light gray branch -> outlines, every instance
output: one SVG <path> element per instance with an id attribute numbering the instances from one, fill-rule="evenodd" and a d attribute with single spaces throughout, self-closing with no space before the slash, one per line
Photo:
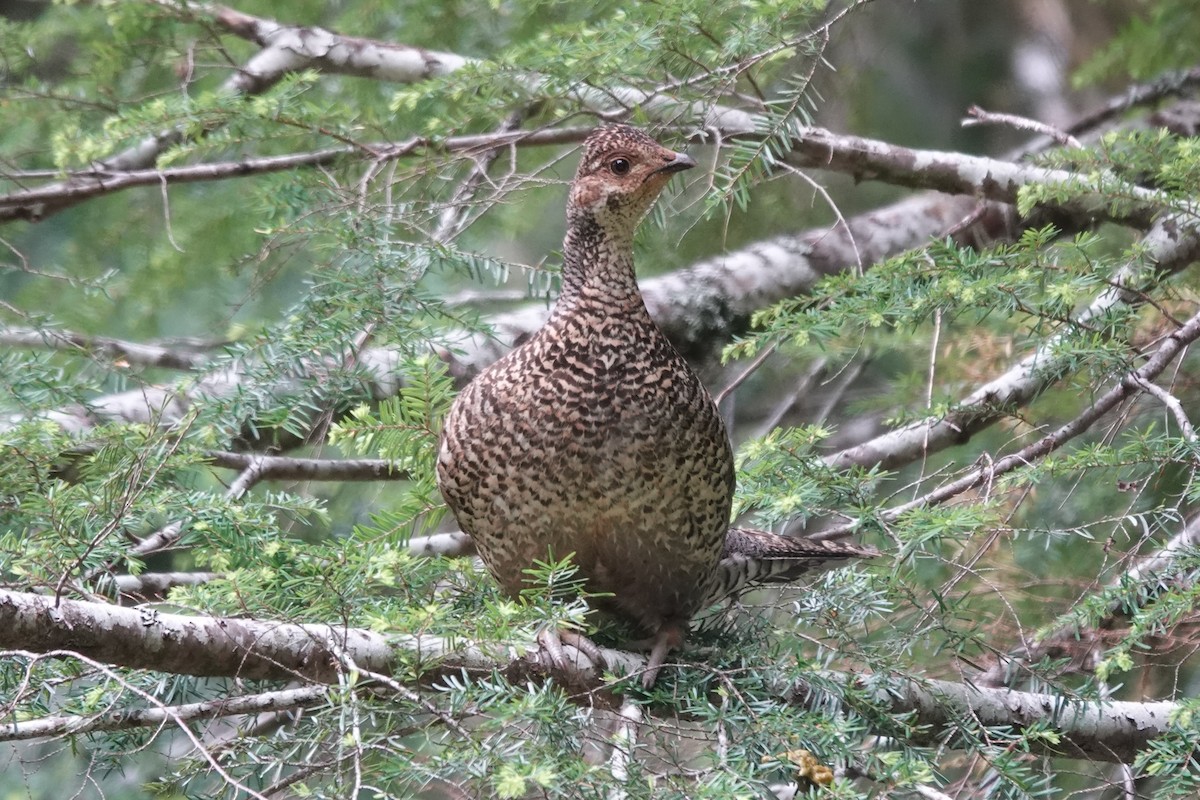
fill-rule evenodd
<path id="1" fill-rule="evenodd" d="M 449 74 L 467 65 L 472 60 L 456 54 L 350 36 L 343 36 L 315 26 L 288 25 L 242 12 L 226 6 L 198 3 L 179 3 L 161 0 L 160 4 L 190 15 L 197 14 L 209 16 L 221 27 L 238 36 L 258 44 L 263 49 L 241 70 L 253 85 L 242 88 L 248 93 L 255 91 L 261 92 L 265 85 L 271 85 L 289 73 L 312 68 L 335 74 L 349 75 L 402 84 L 414 83 Z"/>
<path id="2" fill-rule="evenodd" d="M 136 709 L 109 710 L 90 715 L 63 715 L 0 723 L 0 741 L 13 741 L 149 727 L 157 727 L 196 720 L 270 712 L 275 712 L 324 704 L 328 699 L 328 687 L 320 685 L 242 696 L 237 696 L 179 705 Z M 31 658 L 36 654 L 15 652 L 0 652 L 0 658 Z M 62 657 L 70 657 L 65 651 Z"/>
<path id="3" fill-rule="evenodd" d="M 70 331 L 2 326 L 0 330 L 0 346 L 15 348 L 45 349 L 91 356 L 102 356 L 113 361 L 123 361 L 130 365 L 188 370 L 198 369 L 211 360 L 207 355 L 188 351 L 97 336 L 88 336 Z"/>
<path id="4" fill-rule="evenodd" d="M 334 625 L 300 624 L 158 613 L 146 607 L 134 609 L 63 599 L 56 605 L 53 597 L 0 590 L 0 648 L 38 654 L 67 651 L 110 665 L 177 674 L 335 683 L 348 662 L 364 671 L 390 675 L 400 665 L 426 685 L 462 673 L 490 676 L 498 673 L 515 683 L 549 676 L 598 703 L 606 696 L 603 675 L 586 657 L 567 645 L 568 656 L 576 665 L 569 674 L 555 667 L 544 654 L 524 655 L 530 643 L 477 644 L 433 636 L 400 634 L 392 636 Z M 1167 731 L 1175 703 L 1089 701 L 999 689 L 977 689 L 952 682 L 822 671 L 803 686 L 777 686 L 775 691 L 794 704 L 825 710 L 841 708 L 840 695 L 886 735 L 889 722 L 880 715 L 912 714 L 910 735 L 915 742 L 956 744 L 955 733 L 965 726 L 1010 726 L 1018 731 L 1033 724 L 1046 724 L 1061 737 L 1056 744 L 1041 738 L 1030 743 L 1041 754 L 1128 762 L 1152 740 Z M 610 671 L 632 676 L 645 666 L 644 657 L 623 651 L 603 650 Z M 831 683 L 846 689 L 832 695 L 824 689 Z"/>
<path id="5" fill-rule="evenodd" d="M 373 671 L 389 672 L 395 658 L 386 637 L 370 631 L 327 625 L 302 625 L 160 613 L 148 607 L 130 608 L 64 599 L 49 596 L 0 590 L 0 649 L 16 649 L 42 653 L 67 649 L 107 664 L 186 675 L 240 677 L 246 679 L 301 679 L 323 683 L 337 682 L 340 652 Z"/>
<path id="6" fill-rule="evenodd" d="M 951 412 L 940 418 L 917 421 L 830 456 L 826 460 L 832 467 L 877 466 L 888 469 L 915 461 L 925 453 L 933 453 L 964 442 L 1014 409 L 1027 404 L 1061 378 L 1070 361 L 1056 352 L 1069 331 L 1048 339 L 1032 353 L 1002 375 L 980 387 L 958 403 Z M 1123 305 L 1137 307 L 1146 301 L 1142 290 L 1148 289 L 1151 282 L 1178 273 L 1200 258 L 1200 234 L 1194 226 L 1175 215 L 1157 222 L 1142 241 L 1143 261 L 1128 264 L 1114 279 L 1116 286 L 1104 292 L 1076 318 L 1081 325 L 1096 319 Z"/>
<path id="7" fill-rule="evenodd" d="M 474 556 L 477 551 L 473 538 L 468 534 L 457 531 L 418 537 L 413 537 L 408 544 L 408 551 L 415 555 L 431 557 L 445 557 L 449 558 Z"/>
<path id="8" fill-rule="evenodd" d="M 318 27 L 287 25 L 220 6 L 197 6 L 189 4 L 189 9 L 207 9 L 216 22 L 235 34 L 264 46 L 264 52 L 278 50 L 286 52 L 291 63 L 279 67 L 292 71 L 306 68 L 391 82 L 412 83 L 438 75 L 445 75 L 471 65 L 481 65 L 486 62 L 449 53 L 428 51 L 410 46 L 337 34 Z M 596 88 L 581 82 L 570 89 L 569 96 L 585 108 L 602 115 L 637 108 L 655 120 L 687 119 L 727 131 L 746 132 L 757 128 L 757 117 L 742 110 L 696 102 L 680 101 L 668 93 L 649 92 L 632 87 Z M 535 73 L 523 77 L 526 88 L 535 96 L 543 91 L 546 82 Z"/>
<path id="9" fill-rule="evenodd" d="M 1084 432 L 1124 401 L 1144 390 L 1144 386 L 1164 370 L 1191 344 L 1200 338 L 1200 314 L 1196 314 L 1182 327 L 1168 335 L 1151 357 L 1140 367 L 1119 377 L 1116 385 L 1097 398 L 1080 414 L 1036 441 L 1017 451 L 967 470 L 965 474 L 905 503 L 890 507 L 880 513 L 879 518 L 892 521 L 915 509 L 939 505 L 978 486 L 991 482 L 999 477 L 1044 458 Z M 810 537 L 817 540 L 837 538 L 855 530 L 860 522 L 854 521 L 845 525 L 821 531 Z"/>
<path id="10" fill-rule="evenodd" d="M 910 149 L 879 141 L 809 127 L 800 129 L 792 141 L 793 151 L 787 155 L 788 162 L 797 166 L 826 169 L 891 184 L 958 194 L 969 194 L 997 202 L 1015 203 L 1020 189 L 1035 186 L 1060 188 L 1075 196 L 1067 201 L 1050 205 L 1072 215 L 1123 223 L 1144 230 L 1150 227 L 1155 217 L 1169 209 L 1171 205 L 1164 194 L 1106 176 L 1096 179 L 1065 170 L 1051 169 L 1015 162 L 949 152 Z M 1121 197 L 1122 207 L 1114 208 L 1113 195 Z M 1123 206 L 1127 197 L 1131 205 Z"/>
<path id="11" fill-rule="evenodd" d="M 238 479 L 250 485 L 269 480 L 324 481 L 384 481 L 407 480 L 411 477 L 407 470 L 400 469 L 396 463 L 385 459 L 334 459 L 302 458 L 222 451 L 209 451 L 206 455 L 214 466 L 242 471 Z M 234 497 L 239 492 L 231 492 Z"/>
<path id="12" fill-rule="evenodd" d="M 1200 548 L 1200 515 L 1196 515 L 1174 536 L 1159 550 L 1147 558 L 1138 560 L 1114 585 L 1123 583 L 1134 585 L 1160 580 L 1160 576 L 1173 570 L 1173 565 L 1184 552 Z M 1115 613 L 1120 609 L 1113 607 L 1111 611 Z"/>
<path id="13" fill-rule="evenodd" d="M 733 252 L 699 262 L 686 269 L 643 281 L 642 290 L 652 315 L 680 350 L 691 357 L 709 357 L 713 342 L 725 341 L 744 325 L 754 311 L 786 297 L 805 293 L 821 278 L 861 263 L 864 267 L 909 248 L 922 245 L 962 220 L 977 204 L 973 198 L 923 194 L 850 218 L 847 225 L 773 237 Z M 80 436 L 97 423 L 123 421 L 172 427 L 183 419 L 191 406 L 234 393 L 244 379 L 239 364 L 233 365 L 169 385 L 152 385 L 95 398 L 85 407 L 66 408 L 44 415 L 70 433 Z M 518 338 L 529 335 L 543 324 L 549 312 L 540 302 L 492 318 L 495 337 L 461 337 L 453 348 L 440 352 L 466 378 L 507 352 Z M 360 364 L 374 379 L 369 391 L 377 401 L 393 396 L 401 389 L 400 353 L 383 348 L 369 348 L 359 355 Z M 992 233 L 999 236 L 1004 225 L 1003 214 L 996 213 Z"/>
<path id="14" fill-rule="evenodd" d="M 205 16 L 226 30 L 264 48 L 225 84 L 226 92 L 252 94 L 263 91 L 289 73 L 307 68 L 383 81 L 412 83 L 484 63 L 451 53 L 337 34 L 318 27 L 287 25 L 222 6 L 158 2 L 187 16 Z M 920 151 L 809 127 L 796 129 L 788 161 L 793 165 L 834 170 L 911 187 L 970 194 L 999 202 L 1012 203 L 1019 188 L 1028 185 L 1075 186 L 1085 182 L 1081 175 L 954 153 Z M 150 169 L 165 146 L 179 141 L 180 132 L 164 133 L 65 181 L 0 197 L 0 222 L 13 219 L 37 220 L 90 197 L 135 186 L 211 180 L 325 164 L 355 152 L 373 159 L 423 152 L 430 144 L 418 137 L 400 145 L 381 144 L 329 149 L 307 153 L 158 170 Z M 624 86 L 597 89 L 581 82 L 568 92 L 572 100 L 604 117 L 636 108 L 658 122 L 679 123 L 718 140 L 761 139 L 764 126 L 759 116 L 742 110 Z M 1117 209 L 1099 188 L 1070 203 L 1072 214 L 1125 222 L 1144 229 L 1165 204 L 1159 193 L 1130 184 L 1121 184 L 1122 204 Z M 523 79 L 535 96 L 544 88 L 544 81 L 533 73 Z"/>
<path id="15" fill-rule="evenodd" d="M 1169 208 L 1168 199 L 1159 192 L 1107 178 L 1102 182 L 1072 172 L 953 152 L 918 150 L 882 141 L 836 133 L 814 126 L 796 130 L 787 159 L 792 166 L 828 170 L 915 189 L 929 189 L 951 194 L 964 194 L 1001 203 L 1015 203 L 1022 188 L 1037 186 L 1066 190 L 1068 199 L 1047 203 L 1046 207 L 1081 222 L 1113 221 L 1146 230 L 1157 216 Z M 307 152 L 157 169 L 110 170 L 86 172 L 69 181 L 16 191 L 0 197 L 0 222 L 12 219 L 42 219 L 50 210 L 59 210 L 87 199 L 135 187 L 214 181 L 329 165 L 353 155 L 380 163 L 400 158 L 438 153 L 465 153 L 511 145 L 526 146 L 580 142 L 591 130 L 590 126 L 525 132 L 501 132 L 434 139 L 419 136 L 400 141 L 335 147 Z M 720 141 L 760 141 L 763 135 L 756 131 L 743 132 L 706 128 L 719 134 Z M 1112 193 L 1120 194 L 1121 204 L 1113 204 Z"/>
<path id="16" fill-rule="evenodd" d="M 467 135 L 437 140 L 418 136 L 395 142 L 371 143 L 358 147 L 348 145 L 282 155 L 241 158 L 235 161 L 215 162 L 164 168 L 144 168 L 119 171 L 110 170 L 81 172 L 71 180 L 17 191 L 0 197 L 0 222 L 16 219 L 44 219 L 47 215 L 89 199 L 136 187 L 173 185 L 216 181 L 284 172 L 296 169 L 329 166 L 354 155 L 378 163 L 434 152 L 467 154 L 486 148 L 559 144 L 582 141 L 593 128 L 574 127 L 521 132 Z"/>
<path id="17" fill-rule="evenodd" d="M 1129 764 L 1155 738 L 1171 728 L 1170 718 L 1179 707 L 1173 702 L 1140 702 L 1074 699 L 1067 697 L 1002 689 L 984 689 L 961 683 L 876 675 L 862 676 L 821 673 L 821 678 L 864 691 L 868 700 L 889 715 L 912 714 L 906 732 L 908 740 L 917 744 L 960 746 L 957 732 L 976 730 L 979 726 L 1011 728 L 1018 732 L 1033 725 L 1045 725 L 1060 738 L 1058 742 L 1039 740 L 1032 742 L 1033 753 Z M 793 699 L 802 705 L 828 709 L 821 692 L 811 689 L 817 681 L 796 688 Z"/>
<path id="18" fill-rule="evenodd" d="M 145 600 L 165 598 L 169 591 L 176 586 L 200 585 L 215 579 L 219 574 L 210 572 L 168 572 L 154 573 L 149 572 L 136 575 L 105 576 L 101 580 L 97 590 L 105 594 L 105 581 L 111 581 L 123 604 L 130 605 L 129 601 L 144 602 Z"/>

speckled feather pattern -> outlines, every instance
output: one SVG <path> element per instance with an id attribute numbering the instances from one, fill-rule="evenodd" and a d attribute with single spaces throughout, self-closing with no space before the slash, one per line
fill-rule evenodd
<path id="1" fill-rule="evenodd" d="M 672 175 L 695 162 L 659 145 L 637 128 L 611 125 L 590 136 L 568 197 L 562 293 L 546 325 L 529 339 L 483 372 L 461 392 L 445 421 L 437 468 L 439 487 L 462 529 L 472 536 L 489 571 L 510 594 L 522 590 L 533 562 L 574 554 L 573 560 L 593 593 L 612 593 L 599 606 L 641 625 L 648 633 L 683 632 L 690 617 L 708 603 L 741 587 L 744 576 L 782 574 L 787 569 L 754 563 L 755 553 L 772 549 L 768 539 L 726 536 L 734 487 L 734 463 L 726 431 L 714 403 L 697 376 L 650 318 L 636 283 L 633 262 L 633 232 Z M 777 557 L 791 540 L 764 533 L 775 541 Z M 815 556 L 810 548 L 793 554 Z"/>
<path id="2" fill-rule="evenodd" d="M 547 324 L 522 345 L 481 373 L 460 395 L 445 422 L 438 468 L 439 486 L 462 528 L 473 536 L 489 570 L 509 593 L 519 592 L 534 561 L 571 554 L 590 591 L 614 595 L 600 605 L 642 625 L 651 634 L 666 625 L 683 625 L 700 608 L 722 552 L 734 485 L 732 454 L 722 421 L 700 380 L 652 321 L 637 288 L 632 261 L 632 237 L 637 225 L 670 177 L 671 171 L 654 172 L 680 158 L 636 129 L 614 125 L 597 132 L 589 139 L 568 199 L 568 231 L 564 246 L 563 291 Z M 630 165 L 627 175 L 614 174 L 611 164 L 621 158 Z"/>

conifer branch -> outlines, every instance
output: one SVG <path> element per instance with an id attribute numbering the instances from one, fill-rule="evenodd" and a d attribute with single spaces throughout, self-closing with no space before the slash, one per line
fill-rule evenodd
<path id="1" fill-rule="evenodd" d="M 88 336 L 74 332 L 56 329 L 43 329 L 2 326 L 0 330 L 0 346 L 15 348 L 43 349 L 99 357 L 129 365 L 187 370 L 197 370 L 210 361 L 209 356 L 196 352 L 99 336 Z"/>
<path id="2" fill-rule="evenodd" d="M 1063 337 L 1059 335 L 1049 339 L 1002 375 L 978 388 L 957 404 L 951 412 L 941 418 L 918 421 L 827 457 L 826 462 L 837 468 L 847 468 L 854 465 L 892 468 L 915 461 L 925 454 L 936 452 L 963 442 L 1015 409 L 1027 404 L 1062 377 L 1067 362 L 1055 353 Z M 1098 318 L 1121 306 L 1137 307 L 1146 302 L 1145 288 L 1180 272 L 1200 259 L 1200 231 L 1180 217 L 1172 216 L 1159 221 L 1142 241 L 1144 261 L 1128 264 L 1115 276 L 1110 288 L 1095 299 L 1077 318 L 1081 324 Z"/>
<path id="3" fill-rule="evenodd" d="M 348 663 L 365 672 L 391 675 L 398 670 L 404 681 L 429 686 L 449 676 L 500 674 L 516 684 L 549 676 L 571 688 L 579 701 L 610 706 L 605 679 L 584 655 L 569 649 L 574 666 L 569 673 L 551 664 L 545 654 L 514 655 L 514 643 L 494 647 L 438 637 L 406 634 L 387 636 L 371 631 L 332 625 L 298 624 L 160 613 L 146 607 L 133 609 L 43 596 L 0 590 L 0 649 L 0 657 L 78 656 L 105 664 L 181 675 L 339 683 Z M 1176 704 L 1168 702 L 1128 702 L 1085 700 L 998 689 L 982 689 L 946 681 L 824 671 L 798 686 L 774 686 L 776 693 L 798 706 L 827 710 L 847 706 L 858 711 L 885 736 L 898 734 L 889 715 L 912 714 L 902 735 L 915 743 L 945 742 L 956 747 L 966 718 L 983 727 L 1006 726 L 1017 730 L 1045 724 L 1057 735 L 1032 739 L 1027 744 L 1044 754 L 1128 762 L 1156 737 L 1168 732 Z M 24 726 L 0 726 L 0 740 L 52 735 L 78 720 L 51 718 Z M 601 652 L 612 670 L 632 676 L 646 664 L 640 655 L 607 649 Z M 309 686 L 265 696 L 268 702 L 319 702 L 321 688 Z M 139 712 L 147 725 L 159 723 L 152 712 Z M 834 686 L 844 691 L 844 702 L 830 694 Z"/>
<path id="4" fill-rule="evenodd" d="M 969 470 L 964 475 L 912 500 L 882 511 L 878 518 L 892 521 L 915 509 L 939 505 L 983 484 L 990 485 L 996 478 L 1039 461 L 1090 429 L 1092 425 L 1129 398 L 1146 391 L 1145 386 L 1170 365 L 1191 344 L 1200 338 L 1200 312 L 1188 320 L 1183 327 L 1170 333 L 1142 366 L 1120 377 L 1115 386 L 1097 398 L 1079 415 L 1027 446 Z M 844 536 L 858 528 L 861 523 L 856 522 L 822 531 L 812 538 L 826 539 Z M 838 465 L 838 453 L 829 460 Z"/>
<path id="5" fill-rule="evenodd" d="M 60 715 L 20 721 L 0 725 L 0 741 L 16 741 L 152 727 L 162 727 L 177 721 L 186 722 L 232 716 L 282 711 L 319 705 L 328 702 L 328 687 L 321 685 L 223 698 L 171 706 L 103 711 L 88 715 Z M 11 651 L 7 653 L 0 653 L 0 657 L 32 659 L 45 656 Z M 62 652 L 61 657 L 70 657 L 70 653 Z"/>
<path id="6" fill-rule="evenodd" d="M 1080 224 L 1110 221 L 1146 230 L 1155 218 L 1170 209 L 1170 200 L 1159 192 L 1134 185 L 1120 186 L 1122 202 L 1118 205 L 1099 187 L 1088 187 L 1085 177 L 1072 172 L 959 153 L 914 149 L 879 140 L 836 133 L 815 126 L 796 129 L 786 161 L 794 167 L 816 168 L 853 175 L 857 180 L 874 180 L 905 187 L 965 195 L 1007 204 L 1015 204 L 1022 189 L 1035 186 L 1063 190 L 1068 198 L 1042 204 L 1042 208 Z M 592 127 L 571 127 L 522 132 L 505 131 L 434 139 L 418 136 L 395 142 L 376 142 L 357 147 L 343 146 L 275 156 L 247 157 L 232 161 L 152 169 L 115 170 L 103 168 L 77 173 L 72 180 L 0 195 L 0 222 L 21 219 L 33 221 L 44 219 L 50 210 L 60 210 L 83 201 L 135 187 L 156 187 L 255 176 L 297 169 L 329 166 L 351 157 L 367 158 L 376 163 L 437 153 L 457 154 L 492 150 L 504 146 L 525 147 L 580 142 Z M 721 141 L 762 141 L 762 134 L 721 131 Z"/>
<path id="7" fill-rule="evenodd" d="M 482 63 L 463 56 L 396 43 L 342 35 L 317 27 L 284 24 L 219 5 L 178 3 L 162 0 L 158 4 L 192 19 L 209 19 L 220 28 L 260 45 L 262 50 L 226 81 L 222 91 L 240 96 L 263 93 L 288 74 L 307 69 L 397 83 L 415 83 Z M 444 148 L 420 136 L 398 143 L 336 147 L 301 153 L 153 170 L 157 157 L 184 136 L 178 129 L 156 135 L 61 182 L 0 196 L 0 222 L 18 219 L 37 221 L 82 201 L 132 187 L 221 180 L 300 168 L 326 166 L 350 155 L 391 159 L 437 150 L 460 152 L 472 147 L 448 142 Z M 954 153 L 916 150 L 810 127 L 795 130 L 788 159 L 795 166 L 830 169 L 863 178 L 1011 203 L 1020 187 L 1036 184 L 1069 187 L 1081 184 L 1080 175 Z M 720 141 L 762 140 L 760 116 L 734 108 L 677 100 L 669 94 L 624 87 L 602 91 L 581 83 L 571 91 L 572 99 L 601 116 L 621 118 L 635 107 L 655 120 L 672 124 L 683 121 L 685 131 L 703 130 Z M 1132 185 L 1124 187 L 1125 202 L 1118 209 L 1098 190 L 1082 195 L 1063 207 L 1064 213 L 1096 220 L 1110 219 L 1146 229 L 1167 204 L 1156 192 Z M 525 80 L 535 94 L 543 81 L 534 74 Z M 569 129 L 558 141 L 579 141 L 583 136 Z M 474 147 L 495 148 L 502 143 L 478 144 L 479 137 L 455 137 L 476 142 Z"/>
<path id="8" fill-rule="evenodd" d="M 679 350 L 696 359 L 710 356 L 714 343 L 726 341 L 737 331 L 742 330 L 753 312 L 779 300 L 807 292 L 821 278 L 856 265 L 860 256 L 865 266 L 930 241 L 961 220 L 977 204 L 972 198 L 922 194 L 849 218 L 847 225 L 773 237 L 726 254 L 699 261 L 688 268 L 640 282 L 650 313 Z M 82 435 L 96 424 L 120 420 L 170 427 L 178 423 L 195 404 L 228 396 L 244 385 L 245 377 L 240 365 L 232 364 L 175 384 L 149 385 L 92 399 L 86 407 L 64 408 L 43 415 L 73 435 Z M 453 348 L 443 347 L 439 354 L 452 365 L 453 374 L 469 377 L 507 352 L 515 342 L 542 326 L 549 313 L 544 304 L 538 302 L 492 318 L 493 336 L 458 336 Z M 375 380 L 368 390 L 376 400 L 394 396 L 400 389 L 398 352 L 379 347 L 366 349 L 358 355 L 359 365 Z M 988 236 L 1002 236 L 1008 220 L 999 211 L 980 220 Z M 7 423 L 0 418 L 0 431 Z"/>
<path id="9" fill-rule="evenodd" d="M 1066 669 L 1090 673 L 1094 671 L 1100 658 L 1103 632 L 1114 628 L 1130 616 L 1131 609 L 1125 599 L 1109 604 L 1106 616 L 1093 625 L 1081 626 L 1074 615 L 1068 614 L 1042 634 L 1004 653 L 998 653 L 995 661 L 972 681 L 978 685 L 992 687 L 1004 686 L 1022 673 L 1029 673 L 1031 666 L 1046 659 L 1070 658 Z M 1169 587 L 1188 583 L 1195 580 L 1195 576 L 1177 577 L 1176 561 L 1200 547 L 1200 514 L 1193 517 L 1160 549 L 1146 558 L 1138 557 L 1132 566 L 1109 582 L 1109 588 L 1128 587 L 1131 591 L 1124 596 L 1136 596 L 1138 608 L 1149 606 Z"/>

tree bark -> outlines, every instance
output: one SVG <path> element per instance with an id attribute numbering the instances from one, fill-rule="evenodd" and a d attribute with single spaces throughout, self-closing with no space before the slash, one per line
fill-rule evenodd
<path id="1" fill-rule="evenodd" d="M 577 668 L 562 671 L 541 652 L 525 655 L 511 643 L 490 646 L 432 636 L 392 635 L 342 626 L 266 622 L 257 620 L 164 614 L 145 607 L 135 609 L 0 590 L 0 649 L 0 657 L 28 656 L 30 652 L 68 658 L 74 653 L 110 665 L 185 675 L 334 683 L 351 670 L 395 676 L 395 680 L 430 685 L 448 676 L 503 674 L 513 684 L 550 677 L 596 704 L 610 695 L 601 670 L 568 644 L 565 648 Z M 1168 702 L 1123 702 L 1086 700 L 1000 689 L 981 689 L 946 681 L 822 671 L 800 686 L 778 686 L 775 691 L 797 705 L 828 710 L 841 692 L 831 693 L 831 686 L 845 687 L 846 703 L 862 712 L 880 735 L 896 735 L 894 714 L 914 714 L 904 737 L 921 744 L 946 741 L 956 747 L 955 737 L 983 726 L 1009 726 L 1019 731 L 1034 725 L 1046 725 L 1053 735 L 1034 737 L 1028 744 L 1040 754 L 1128 762 L 1154 738 L 1167 732 L 1176 704 Z M 607 649 L 602 651 L 610 673 L 633 675 L 646 666 L 641 655 Z"/>

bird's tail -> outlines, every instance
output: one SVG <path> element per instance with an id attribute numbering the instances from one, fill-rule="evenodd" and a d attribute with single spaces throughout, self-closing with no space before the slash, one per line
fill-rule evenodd
<path id="1" fill-rule="evenodd" d="M 793 582 L 803 575 L 833 567 L 841 566 L 854 559 L 875 558 L 880 552 L 871 547 L 836 542 L 787 537 L 761 530 L 731 527 L 727 532 L 723 551 L 706 606 L 723 600 L 745 589 L 763 585 Z"/>

